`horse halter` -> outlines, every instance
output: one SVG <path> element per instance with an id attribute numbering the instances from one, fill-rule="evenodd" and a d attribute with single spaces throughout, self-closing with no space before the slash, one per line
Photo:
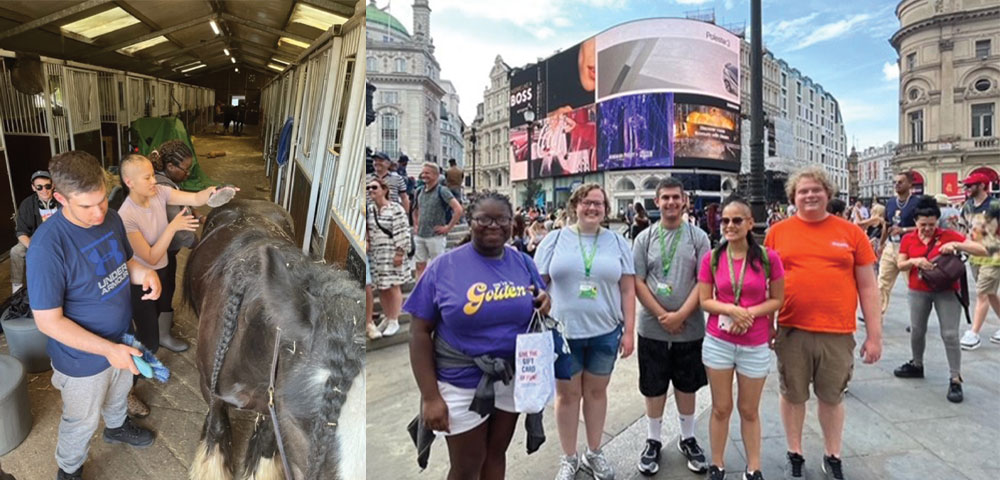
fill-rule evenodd
<path id="1" fill-rule="evenodd" d="M 281 331 L 280 327 L 276 329 L 272 365 L 269 378 L 268 395 L 268 408 L 274 428 L 277 445 L 284 469 L 284 475 L 286 479 L 293 478 L 284 447 L 279 423 L 275 408 L 274 394 L 275 388 L 276 372 L 280 347 Z"/>

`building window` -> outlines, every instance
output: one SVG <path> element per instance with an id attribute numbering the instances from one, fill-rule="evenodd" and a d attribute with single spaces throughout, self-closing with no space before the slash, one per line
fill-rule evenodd
<path id="1" fill-rule="evenodd" d="M 911 53 L 906 56 L 907 65 L 907 69 L 908 71 L 912 71 L 915 67 L 916 63 L 916 53 Z"/>
<path id="2" fill-rule="evenodd" d="M 397 58 L 395 61 L 395 72 L 398 73 L 405 73 L 406 71 L 406 60 L 401 58 Z"/>
<path id="3" fill-rule="evenodd" d="M 377 70 L 377 60 L 373 57 L 368 57 L 367 60 L 367 68 L 368 72 L 376 72 Z"/>
<path id="4" fill-rule="evenodd" d="M 977 80 L 974 85 L 975 90 L 980 91 L 978 92 L 983 92 L 987 91 L 991 87 L 991 83 L 989 79 L 983 79 Z"/>
<path id="5" fill-rule="evenodd" d="M 797 82 L 797 94 L 800 95 L 801 95 L 802 91 L 802 86 L 801 82 Z"/>
<path id="6" fill-rule="evenodd" d="M 971 106 L 972 118 L 972 137 L 993 137 L 994 103 L 988 103 L 986 104 L 976 104 Z"/>
<path id="7" fill-rule="evenodd" d="M 392 158 L 398 157 L 398 117 L 394 114 L 384 114 L 382 117 L 382 151 Z"/>
<path id="8" fill-rule="evenodd" d="M 986 39 L 984 40 L 979 40 L 975 42 L 975 51 L 976 57 L 981 59 L 990 56 L 991 44 L 991 40 Z"/>
<path id="9" fill-rule="evenodd" d="M 909 90 L 908 96 L 910 100 L 915 100 L 918 98 L 920 93 L 918 89 L 914 88 Z"/>
<path id="10" fill-rule="evenodd" d="M 923 143 L 923 114 L 922 110 L 909 113 L 909 122 L 911 143 L 918 144 Z"/>

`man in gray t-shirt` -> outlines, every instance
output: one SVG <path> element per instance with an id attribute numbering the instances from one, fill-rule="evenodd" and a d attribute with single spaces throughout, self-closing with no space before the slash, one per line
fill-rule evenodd
<path id="1" fill-rule="evenodd" d="M 463 208 L 450 190 L 440 185 L 440 167 L 433 163 L 424 163 L 420 176 L 425 185 L 416 191 L 413 208 L 414 234 L 416 271 L 418 280 L 429 262 L 444 252 L 447 244 L 447 235 L 459 221 L 463 213 Z M 450 222 L 447 217 L 450 210 L 451 216 Z"/>
<path id="2" fill-rule="evenodd" d="M 682 221 L 688 199 L 681 182 L 672 176 L 659 183 L 655 201 L 661 213 L 660 222 L 644 230 L 636 237 L 633 247 L 636 293 L 641 305 L 637 329 L 639 336 L 637 345 L 640 390 L 645 398 L 648 430 L 647 442 L 639 461 L 639 472 L 649 475 L 656 473 L 662 447 L 661 428 L 668 387 L 673 382 L 681 430 L 679 448 L 686 458 L 688 469 L 703 474 L 708 468 L 705 455 L 694 437 L 694 419 L 696 391 L 708 383 L 701 357 L 701 346 L 705 331 L 705 321 L 699 302 L 697 286 L 697 269 L 701 260 L 711 249 L 707 233 Z"/>

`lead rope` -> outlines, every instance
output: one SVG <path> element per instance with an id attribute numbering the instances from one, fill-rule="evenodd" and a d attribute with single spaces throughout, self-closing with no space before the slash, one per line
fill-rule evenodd
<path id="1" fill-rule="evenodd" d="M 289 466 L 286 454 L 284 449 L 283 442 L 278 420 L 275 409 L 274 394 L 274 389 L 278 356 L 280 345 L 281 329 L 277 328 L 272 364 L 270 375 L 268 391 L 269 400 L 268 407 L 274 427 L 274 431 L 278 448 L 284 469 L 284 475 L 286 479 L 292 478 L 292 472 Z"/>

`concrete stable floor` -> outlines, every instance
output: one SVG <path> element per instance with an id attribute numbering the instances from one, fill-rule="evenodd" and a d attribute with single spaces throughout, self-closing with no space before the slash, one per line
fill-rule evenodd
<path id="1" fill-rule="evenodd" d="M 91 440 L 89 456 L 82 476 L 87 480 L 122 480 L 139 478 L 184 479 L 195 452 L 207 407 L 200 394 L 198 370 L 194 362 L 198 321 L 191 309 L 181 301 L 183 275 L 189 251 L 185 249 L 178 256 L 179 264 L 174 305 L 176 310 L 174 333 L 193 345 L 187 352 L 176 354 L 161 348 L 158 356 L 173 374 L 166 384 L 143 381 L 136 387 L 138 394 L 151 407 L 151 416 L 137 422 L 155 431 L 158 437 L 153 445 L 141 450 L 119 445 L 107 445 L 101 439 L 101 427 Z M 29 376 L 29 394 L 34 425 L 30 434 L 18 447 L 0 458 L 4 470 L 14 475 L 19 480 L 41 480 L 55 478 L 57 470 L 54 454 L 62 402 L 59 392 L 51 386 L 51 372 Z M 255 127 L 248 126 L 242 137 L 208 134 L 192 138 L 202 167 L 214 181 L 236 184 L 241 190 L 236 198 L 268 199 L 270 195 L 260 145 Z M 244 412 L 231 411 L 234 428 L 234 450 L 241 459 L 254 417 Z M 10 292 L 9 261 L 0 262 L 0 297 L 5 298 Z M 227 151 L 227 156 L 209 159 L 204 156 L 211 151 Z M 0 352 L 8 353 L 5 337 L 0 336 Z M 208 206 L 197 209 L 204 214 L 209 211 Z"/>

